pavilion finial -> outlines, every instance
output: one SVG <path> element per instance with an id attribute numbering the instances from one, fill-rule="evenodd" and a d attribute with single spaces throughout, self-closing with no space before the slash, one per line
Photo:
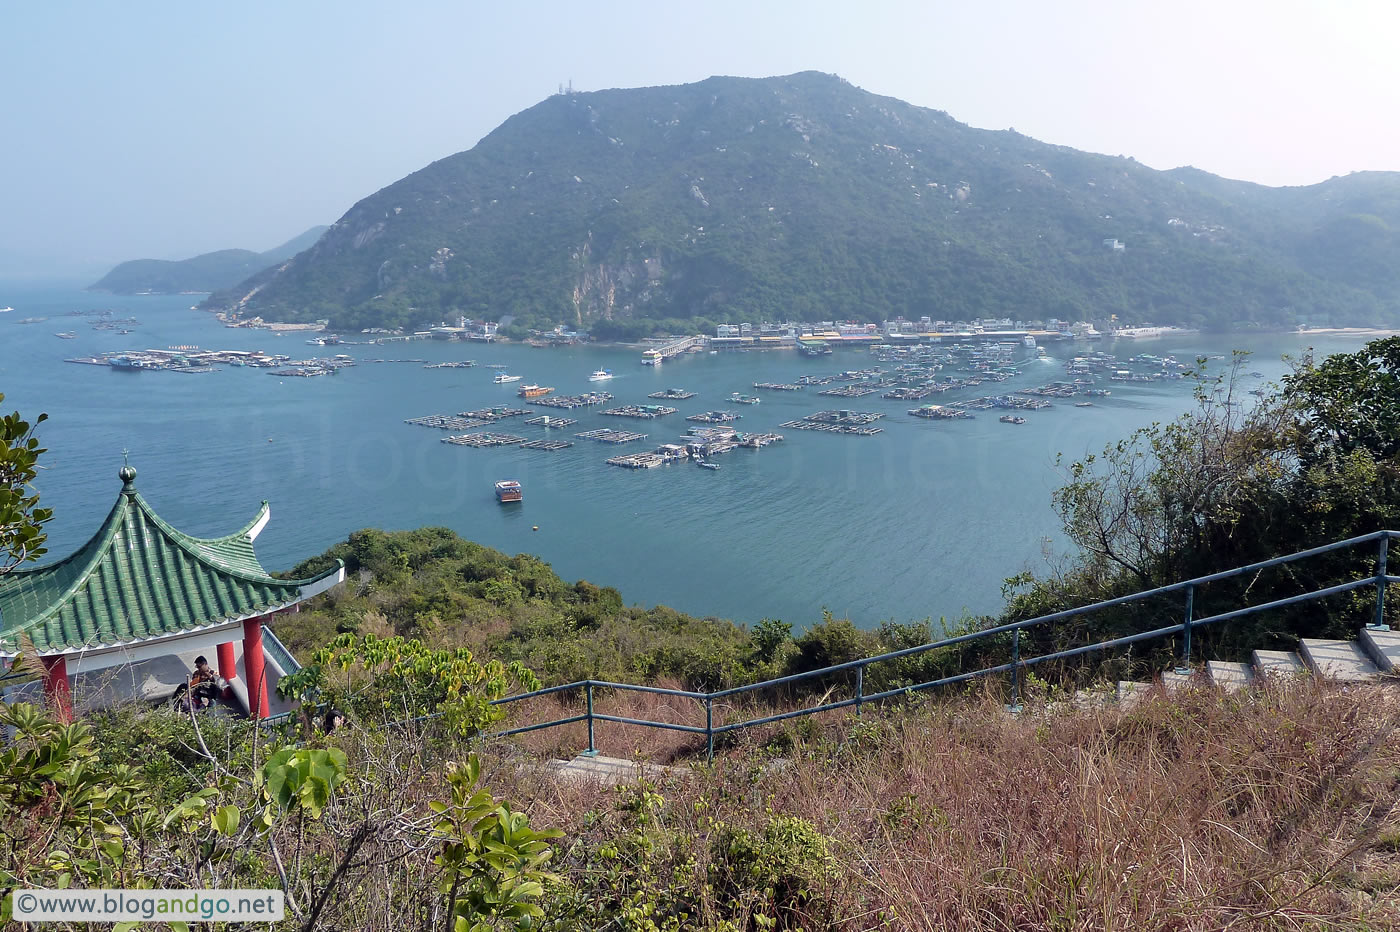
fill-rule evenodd
<path id="1" fill-rule="evenodd" d="M 134 481 L 137 475 L 136 470 L 129 465 L 128 451 L 124 448 L 122 452 L 124 464 L 119 471 L 119 477 L 123 482 L 123 493 L 135 493 Z"/>

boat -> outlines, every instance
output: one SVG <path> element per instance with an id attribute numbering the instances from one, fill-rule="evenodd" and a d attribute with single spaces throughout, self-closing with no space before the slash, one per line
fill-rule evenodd
<path id="1" fill-rule="evenodd" d="M 75 339 L 77 334 L 73 331 L 58 332 L 54 335 L 62 339 Z"/>
<path id="2" fill-rule="evenodd" d="M 589 377 L 589 381 L 603 381 L 612 379 L 614 376 L 610 369 L 600 369 L 594 371 Z"/>
<path id="3" fill-rule="evenodd" d="M 643 365 L 650 365 L 654 366 L 663 363 L 664 357 L 658 350 L 652 349 L 648 349 L 642 353 L 642 357 L 641 361 Z"/>
<path id="4" fill-rule="evenodd" d="M 701 461 L 696 464 L 702 468 L 713 470 L 717 470 L 721 468 L 720 464 L 708 462 L 709 461 Z"/>
<path id="5" fill-rule="evenodd" d="M 500 503 L 522 502 L 523 498 L 523 492 L 520 482 L 516 480 L 499 480 L 494 483 L 495 495 Z"/>
<path id="6" fill-rule="evenodd" d="M 1075 403 L 1075 407 L 1081 407 L 1081 408 L 1094 406 L 1092 402 L 1079 402 Z"/>
<path id="7" fill-rule="evenodd" d="M 6 313 L 11 312 L 15 309 L 11 306 L 7 306 L 0 309 L 0 313 Z"/>
<path id="8" fill-rule="evenodd" d="M 522 377 L 519 376 L 509 375 L 505 373 L 500 373 L 495 376 L 493 380 L 495 384 L 504 384 L 519 381 Z"/>
<path id="9" fill-rule="evenodd" d="M 1004 415 L 999 418 L 999 420 L 1004 423 L 1015 424 L 1024 424 L 1027 420 L 1023 417 L 1012 415 Z"/>
<path id="10" fill-rule="evenodd" d="M 750 396 L 736 392 L 731 394 L 728 400 L 735 403 L 746 404 L 757 404 L 761 403 L 761 399 L 755 396 Z"/>
<path id="11" fill-rule="evenodd" d="M 518 389 L 517 395 L 522 398 L 532 398 L 543 397 L 553 392 L 554 388 L 531 384 L 525 385 Z"/>

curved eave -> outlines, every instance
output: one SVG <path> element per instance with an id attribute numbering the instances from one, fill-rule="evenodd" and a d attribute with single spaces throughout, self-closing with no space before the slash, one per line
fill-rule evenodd
<path id="1" fill-rule="evenodd" d="M 103 640 L 96 639 L 33 651 L 40 657 L 136 648 L 165 640 L 173 641 L 226 628 L 232 628 L 251 618 L 256 618 L 287 610 L 328 590 L 346 579 L 344 560 L 337 559 L 336 565 L 317 575 L 303 580 L 278 580 L 282 585 L 296 588 L 296 598 L 267 604 L 245 613 L 213 619 L 205 624 L 145 637 Z M 41 617 L 21 630 L 0 638 L 0 657 L 8 658 L 16 656 L 18 651 L 5 645 L 4 641 L 15 638 L 44 623 Z"/>

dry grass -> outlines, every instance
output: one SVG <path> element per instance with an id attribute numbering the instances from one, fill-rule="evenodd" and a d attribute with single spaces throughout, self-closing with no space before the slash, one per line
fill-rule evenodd
<path id="1" fill-rule="evenodd" d="M 1400 929 L 1400 701 L 1385 687 L 1342 690 L 1300 682 L 1231 698 L 1207 689 L 1152 697 L 1136 709 L 1040 708 L 1011 717 L 996 695 L 967 695 L 903 707 L 868 711 L 859 722 L 835 713 L 816 723 L 782 722 L 721 751 L 712 769 L 665 786 L 647 858 L 672 858 L 673 884 L 690 889 L 698 920 L 748 916 L 705 886 L 713 875 L 711 841 L 719 824 L 759 831 L 774 815 L 800 816 L 833 840 L 836 871 L 812 898 L 786 905 L 779 927 L 936 930 L 1263 929 Z M 587 852 L 639 831 L 616 790 L 554 783 L 519 762 L 518 754 L 565 756 L 582 744 L 581 724 L 568 734 L 544 732 L 494 752 L 493 790 L 529 808 L 537 824 L 559 825 L 572 841 L 560 870 L 585 889 L 595 882 Z M 602 723 L 597 729 L 603 753 L 670 760 L 703 750 L 703 738 Z M 703 708 L 686 700 L 622 693 L 598 699 L 598 711 L 704 725 Z"/>

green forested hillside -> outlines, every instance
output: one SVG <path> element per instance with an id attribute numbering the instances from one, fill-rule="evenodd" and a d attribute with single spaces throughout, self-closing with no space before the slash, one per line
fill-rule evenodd
<path id="1" fill-rule="evenodd" d="M 556 95 L 507 120 L 472 149 L 440 160 L 358 202 L 305 254 L 211 298 L 211 304 L 273 319 L 330 318 L 339 328 L 427 323 L 459 314 L 590 327 L 601 336 L 622 335 L 692 319 L 937 317 L 1107 318 L 1219 328 L 1400 322 L 1400 174 L 1367 172 L 1301 188 L 1273 189 L 1186 169 L 1158 172 L 1127 158 L 1091 154 L 1039 142 L 1012 131 L 975 130 L 941 113 L 865 92 L 832 75 L 805 73 L 769 79 L 713 78 L 691 85 Z M 1110 237 L 1125 243 L 1124 251 L 1104 247 Z"/>
<path id="2" fill-rule="evenodd" d="M 120 264 L 88 289 L 116 294 L 206 292 L 226 288 L 258 272 L 285 261 L 314 243 L 327 227 L 317 226 L 271 250 L 261 253 L 240 249 L 220 250 L 177 261 L 148 259 L 132 260 Z"/>

